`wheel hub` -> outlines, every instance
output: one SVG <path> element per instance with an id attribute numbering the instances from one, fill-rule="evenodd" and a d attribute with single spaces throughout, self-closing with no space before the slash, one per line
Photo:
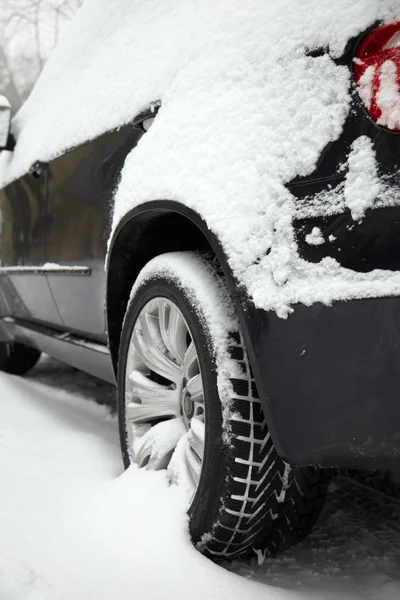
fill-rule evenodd
<path id="1" fill-rule="evenodd" d="M 190 395 L 187 391 L 183 393 L 182 408 L 182 412 L 184 417 L 190 422 L 194 415 L 194 404 Z"/>

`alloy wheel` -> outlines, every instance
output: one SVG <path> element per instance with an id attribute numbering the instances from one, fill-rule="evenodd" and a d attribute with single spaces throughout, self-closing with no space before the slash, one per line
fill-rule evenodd
<path id="1" fill-rule="evenodd" d="M 194 340 L 183 314 L 174 302 L 164 297 L 156 297 L 148 302 L 141 310 L 134 324 L 128 350 L 125 375 L 125 414 L 127 438 L 131 461 L 141 467 L 156 470 L 169 468 L 173 456 L 174 471 L 181 473 L 183 468 L 194 494 L 200 479 L 203 460 L 205 440 L 205 415 L 203 383 L 198 355 Z M 169 478 L 175 478 L 173 472 Z"/>

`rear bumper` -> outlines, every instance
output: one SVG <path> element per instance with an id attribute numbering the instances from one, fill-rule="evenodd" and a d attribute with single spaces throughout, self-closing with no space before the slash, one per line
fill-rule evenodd
<path id="1" fill-rule="evenodd" d="M 248 311 L 251 359 L 268 422 L 278 453 L 287 461 L 294 464 L 365 468 L 400 468 L 400 298 L 383 298 L 338 302 L 329 307 L 319 304 L 308 307 L 299 304 L 287 320 L 280 319 L 275 314 L 257 310 Z"/>

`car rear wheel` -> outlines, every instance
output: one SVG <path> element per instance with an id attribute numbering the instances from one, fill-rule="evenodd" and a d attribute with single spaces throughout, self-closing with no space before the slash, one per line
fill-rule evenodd
<path id="1" fill-rule="evenodd" d="M 290 547 L 308 533 L 319 515 L 326 493 L 328 478 L 326 472 L 289 466 L 277 455 L 266 424 L 234 307 L 225 282 L 212 260 L 183 252 L 163 255 L 149 262 L 134 285 L 124 321 L 120 349 L 118 381 L 118 410 L 121 446 L 125 468 L 133 463 L 148 469 L 166 469 L 169 481 L 186 485 L 190 492 L 190 531 L 194 544 L 206 555 L 216 558 L 234 558 L 258 551 L 272 555 Z"/>
<path id="2" fill-rule="evenodd" d="M 23 375 L 30 371 L 37 363 L 41 355 L 39 351 L 33 348 L 17 343 L 0 343 L 0 371 L 6 372 L 10 374 L 19 375 Z"/>

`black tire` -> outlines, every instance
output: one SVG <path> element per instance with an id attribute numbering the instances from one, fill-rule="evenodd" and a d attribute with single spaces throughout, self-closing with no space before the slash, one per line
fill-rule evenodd
<path id="1" fill-rule="evenodd" d="M 118 410 L 121 447 L 125 468 L 130 464 L 125 421 L 125 373 L 127 352 L 134 324 L 143 306 L 154 297 L 163 296 L 174 302 L 180 309 L 190 328 L 200 361 L 205 394 L 206 438 L 202 472 L 196 493 L 189 509 L 191 537 L 196 547 L 205 554 L 216 559 L 232 559 L 260 550 L 268 555 L 274 555 L 288 548 L 303 538 L 315 524 L 325 499 L 329 477 L 327 472 L 308 468 L 290 467 L 277 455 L 265 421 L 242 335 L 236 320 L 234 330 L 227 335 L 226 347 L 235 368 L 228 375 L 231 385 L 230 407 L 228 411 L 223 408 L 218 390 L 217 346 L 210 330 L 207 314 L 192 291 L 187 288 L 188 272 L 203 271 L 196 284 L 205 286 L 209 293 L 212 284 L 218 292 L 216 297 L 225 299 L 227 311 L 234 310 L 225 282 L 217 272 L 212 262 L 191 253 L 175 253 L 154 259 L 145 269 L 146 273 L 134 287 L 125 317 L 120 346 L 118 384 Z M 168 267 L 168 256 L 179 257 L 179 262 Z M 184 283 L 178 265 L 186 266 Z M 159 258 L 165 263 L 161 269 Z"/>
<path id="2" fill-rule="evenodd" d="M 24 375 L 34 368 L 38 361 L 41 355 L 40 351 L 22 344 L 16 343 L 0 343 L 0 370 L 7 373 L 20 376 Z"/>

